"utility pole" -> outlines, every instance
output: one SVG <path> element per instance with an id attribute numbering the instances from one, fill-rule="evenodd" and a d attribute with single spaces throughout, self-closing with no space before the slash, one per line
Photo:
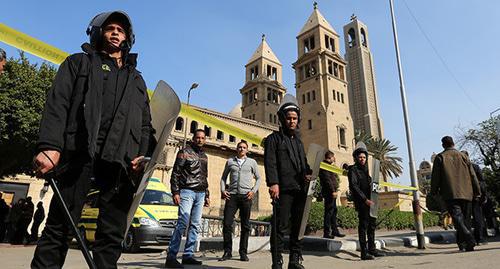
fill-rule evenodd
<path id="1" fill-rule="evenodd" d="M 414 222 L 418 246 L 418 249 L 425 249 L 425 243 L 422 211 L 420 207 L 420 196 L 418 190 L 418 184 L 413 154 L 412 139 L 409 116 L 407 105 L 405 88 L 404 83 L 403 72 L 401 64 L 398 40 L 396 24 L 393 5 L 393 0 L 389 0 L 390 6 L 393 33 L 397 62 L 399 77 L 401 98 L 404 117 L 407 144 L 409 159 L 410 175 L 412 188 L 416 186 L 417 190 L 413 191 L 413 199 L 412 204 L 414 216 Z"/>

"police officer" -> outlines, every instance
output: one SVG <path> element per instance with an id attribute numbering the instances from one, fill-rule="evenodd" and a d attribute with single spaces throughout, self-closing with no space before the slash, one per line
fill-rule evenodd
<path id="1" fill-rule="evenodd" d="M 275 131 L 265 139 L 265 146 L 264 161 L 266 177 L 266 181 L 273 203 L 273 208 L 271 238 L 272 269 L 281 269 L 283 264 L 282 254 L 284 247 L 283 240 L 284 232 L 288 230 L 291 222 L 290 233 L 290 252 L 288 269 L 302 269 L 305 267 L 301 264 L 302 258 L 302 242 L 298 237 L 305 204 L 307 195 L 306 182 L 311 180 L 311 171 L 307 163 L 304 147 L 299 135 L 300 110 L 296 102 L 292 101 L 287 102 L 285 95 L 285 100 L 278 110 L 278 115 L 280 123 L 280 127 L 279 131 Z"/>
<path id="2" fill-rule="evenodd" d="M 93 255 L 97 268 L 115 268 L 120 255 L 127 221 L 127 216 L 135 190 L 135 180 L 140 179 L 144 164 L 141 160 L 152 152 L 155 146 L 146 85 L 136 66 L 137 54 L 129 53 L 134 41 L 133 27 L 129 15 L 120 11 L 100 13 L 93 18 L 87 30 L 91 42 L 82 45 L 83 53 L 72 54 L 61 64 L 52 87 L 48 92 L 40 126 L 39 139 L 37 145 L 38 153 L 34 160 L 36 171 L 39 176 L 53 170 L 58 181 L 61 193 L 77 223 L 92 180 L 100 191 L 98 203 L 99 210 Z M 70 227 L 61 205 L 54 197 L 50 204 L 46 225 L 35 251 L 31 268 L 62 268 L 68 249 L 68 238 L 72 237 Z"/>
<path id="3" fill-rule="evenodd" d="M 370 200 L 371 198 L 371 187 L 372 179 L 369 174 L 367 162 L 368 160 L 368 153 L 364 144 L 360 143 L 354 151 L 353 154 L 355 164 L 350 167 L 348 172 L 349 188 L 352 195 L 359 220 L 358 231 L 358 238 L 360 246 L 362 260 L 372 260 L 376 257 L 386 256 L 376 250 L 375 240 L 376 218 L 370 216 L 370 207 L 374 205 L 374 202 Z"/>

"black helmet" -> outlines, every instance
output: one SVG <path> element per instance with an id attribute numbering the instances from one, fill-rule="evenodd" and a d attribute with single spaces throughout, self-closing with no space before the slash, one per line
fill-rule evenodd
<path id="1" fill-rule="evenodd" d="M 122 47 L 128 52 L 131 48 L 135 41 L 135 37 L 130 17 L 126 13 L 122 11 L 112 11 L 108 12 L 101 13 L 95 16 L 90 22 L 87 28 L 86 32 L 89 37 L 91 46 L 95 49 L 100 42 L 101 42 L 103 31 L 102 27 L 104 26 L 104 23 L 110 19 L 115 19 L 123 23 L 126 29 L 127 40 L 122 43 Z"/>
<path id="2" fill-rule="evenodd" d="M 366 146 L 365 143 L 361 142 L 358 142 L 356 145 L 355 149 L 352 154 L 355 159 L 357 158 L 357 157 L 360 153 L 364 153 L 368 159 L 368 151 Z"/>
<path id="3" fill-rule="evenodd" d="M 286 126 L 286 113 L 289 111 L 294 111 L 297 113 L 298 117 L 298 122 L 299 124 L 301 119 L 300 114 L 300 109 L 294 96 L 290 94 L 286 94 L 284 97 L 282 102 L 279 107 L 277 114 L 278 114 L 278 118 L 282 127 L 285 128 Z"/>

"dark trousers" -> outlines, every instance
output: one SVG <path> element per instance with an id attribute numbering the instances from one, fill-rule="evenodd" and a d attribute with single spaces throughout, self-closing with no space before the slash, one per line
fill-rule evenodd
<path id="1" fill-rule="evenodd" d="M 132 201 L 134 191 L 127 177 L 120 167 L 112 164 L 100 163 L 92 165 L 89 161 L 82 165 L 74 167 L 60 176 L 59 187 L 62 195 L 71 213 L 75 223 L 79 221 L 86 196 L 91 186 L 91 178 L 95 177 L 95 182 L 100 192 L 98 200 L 99 213 L 93 251 L 93 257 L 96 265 L 99 269 L 106 268 L 117 268 L 116 264 L 122 249 L 122 243 L 126 227 L 126 217 Z M 68 244 L 74 235 L 66 215 L 58 199 L 54 196 L 51 201 L 45 227 L 38 242 L 30 268 L 61 268 L 64 263 L 68 249 Z"/>
<path id="2" fill-rule="evenodd" d="M 6 233 L 7 227 L 6 223 L 4 222 L 3 218 L 0 218 L 0 243 L 3 243 Z"/>
<path id="3" fill-rule="evenodd" d="M 475 244 L 474 238 L 471 232 L 471 202 L 466 200 L 454 199 L 456 200 L 448 200 L 447 205 L 448 211 L 452 217 L 454 226 L 456 230 L 456 234 L 457 244 L 460 249 L 472 248 Z"/>
<path id="4" fill-rule="evenodd" d="M 247 199 L 245 194 L 231 194 L 230 198 L 225 202 L 224 215 L 223 229 L 224 245 L 224 251 L 231 253 L 232 251 L 232 239 L 233 225 L 235 214 L 238 209 L 241 223 L 240 239 L 239 254 L 247 254 L 248 242 L 250 231 L 250 216 L 251 212 L 252 200 Z"/>
<path id="5" fill-rule="evenodd" d="M 485 241 L 485 219 L 483 214 L 482 207 L 481 203 L 478 201 L 473 201 L 472 204 L 473 221 L 474 233 L 474 237 L 477 243 L 484 241 Z"/>
<path id="6" fill-rule="evenodd" d="M 31 228 L 30 239 L 32 241 L 37 241 L 38 239 L 39 227 L 41 224 L 41 222 L 39 221 L 34 221 Z"/>
<path id="7" fill-rule="evenodd" d="M 360 246 L 361 253 L 364 254 L 368 251 L 371 252 L 376 250 L 375 241 L 376 218 L 370 217 L 370 207 L 364 204 L 360 204 L 357 208 L 359 221 L 358 228 L 358 238 Z"/>
<path id="8" fill-rule="evenodd" d="M 277 264 L 279 258 L 281 261 L 281 255 L 284 249 L 284 244 L 283 240 L 285 231 L 290 231 L 290 240 L 289 244 L 290 254 L 296 253 L 297 254 L 301 254 L 302 246 L 302 240 L 298 239 L 300 227 L 306 199 L 306 194 L 302 191 L 294 191 L 292 192 L 280 192 L 279 197 L 273 204 L 273 210 L 271 235 L 271 239 L 270 241 L 273 264 Z"/>
<path id="9" fill-rule="evenodd" d="M 337 225 L 337 209 L 336 200 L 332 195 L 328 195 L 330 196 L 324 197 L 324 236 L 329 236 L 333 234 L 337 234 L 339 233 Z"/>

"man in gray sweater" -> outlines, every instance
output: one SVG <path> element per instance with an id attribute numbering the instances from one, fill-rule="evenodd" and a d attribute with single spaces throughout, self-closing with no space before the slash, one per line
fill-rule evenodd
<path id="1" fill-rule="evenodd" d="M 225 201 L 223 230 L 224 244 L 224 254 L 218 261 L 224 261 L 232 258 L 232 225 L 234 220 L 235 212 L 239 209 L 241 224 L 240 245 L 239 252 L 241 261 L 248 261 L 247 251 L 248 241 L 250 230 L 250 223 L 249 223 L 253 197 L 258 190 L 261 179 L 257 167 L 257 162 L 253 159 L 246 156 L 248 149 L 248 144 L 244 141 L 237 143 L 237 156 L 231 158 L 227 160 L 223 174 L 221 178 L 221 196 Z M 225 182 L 229 174 L 230 180 L 228 186 Z"/>

